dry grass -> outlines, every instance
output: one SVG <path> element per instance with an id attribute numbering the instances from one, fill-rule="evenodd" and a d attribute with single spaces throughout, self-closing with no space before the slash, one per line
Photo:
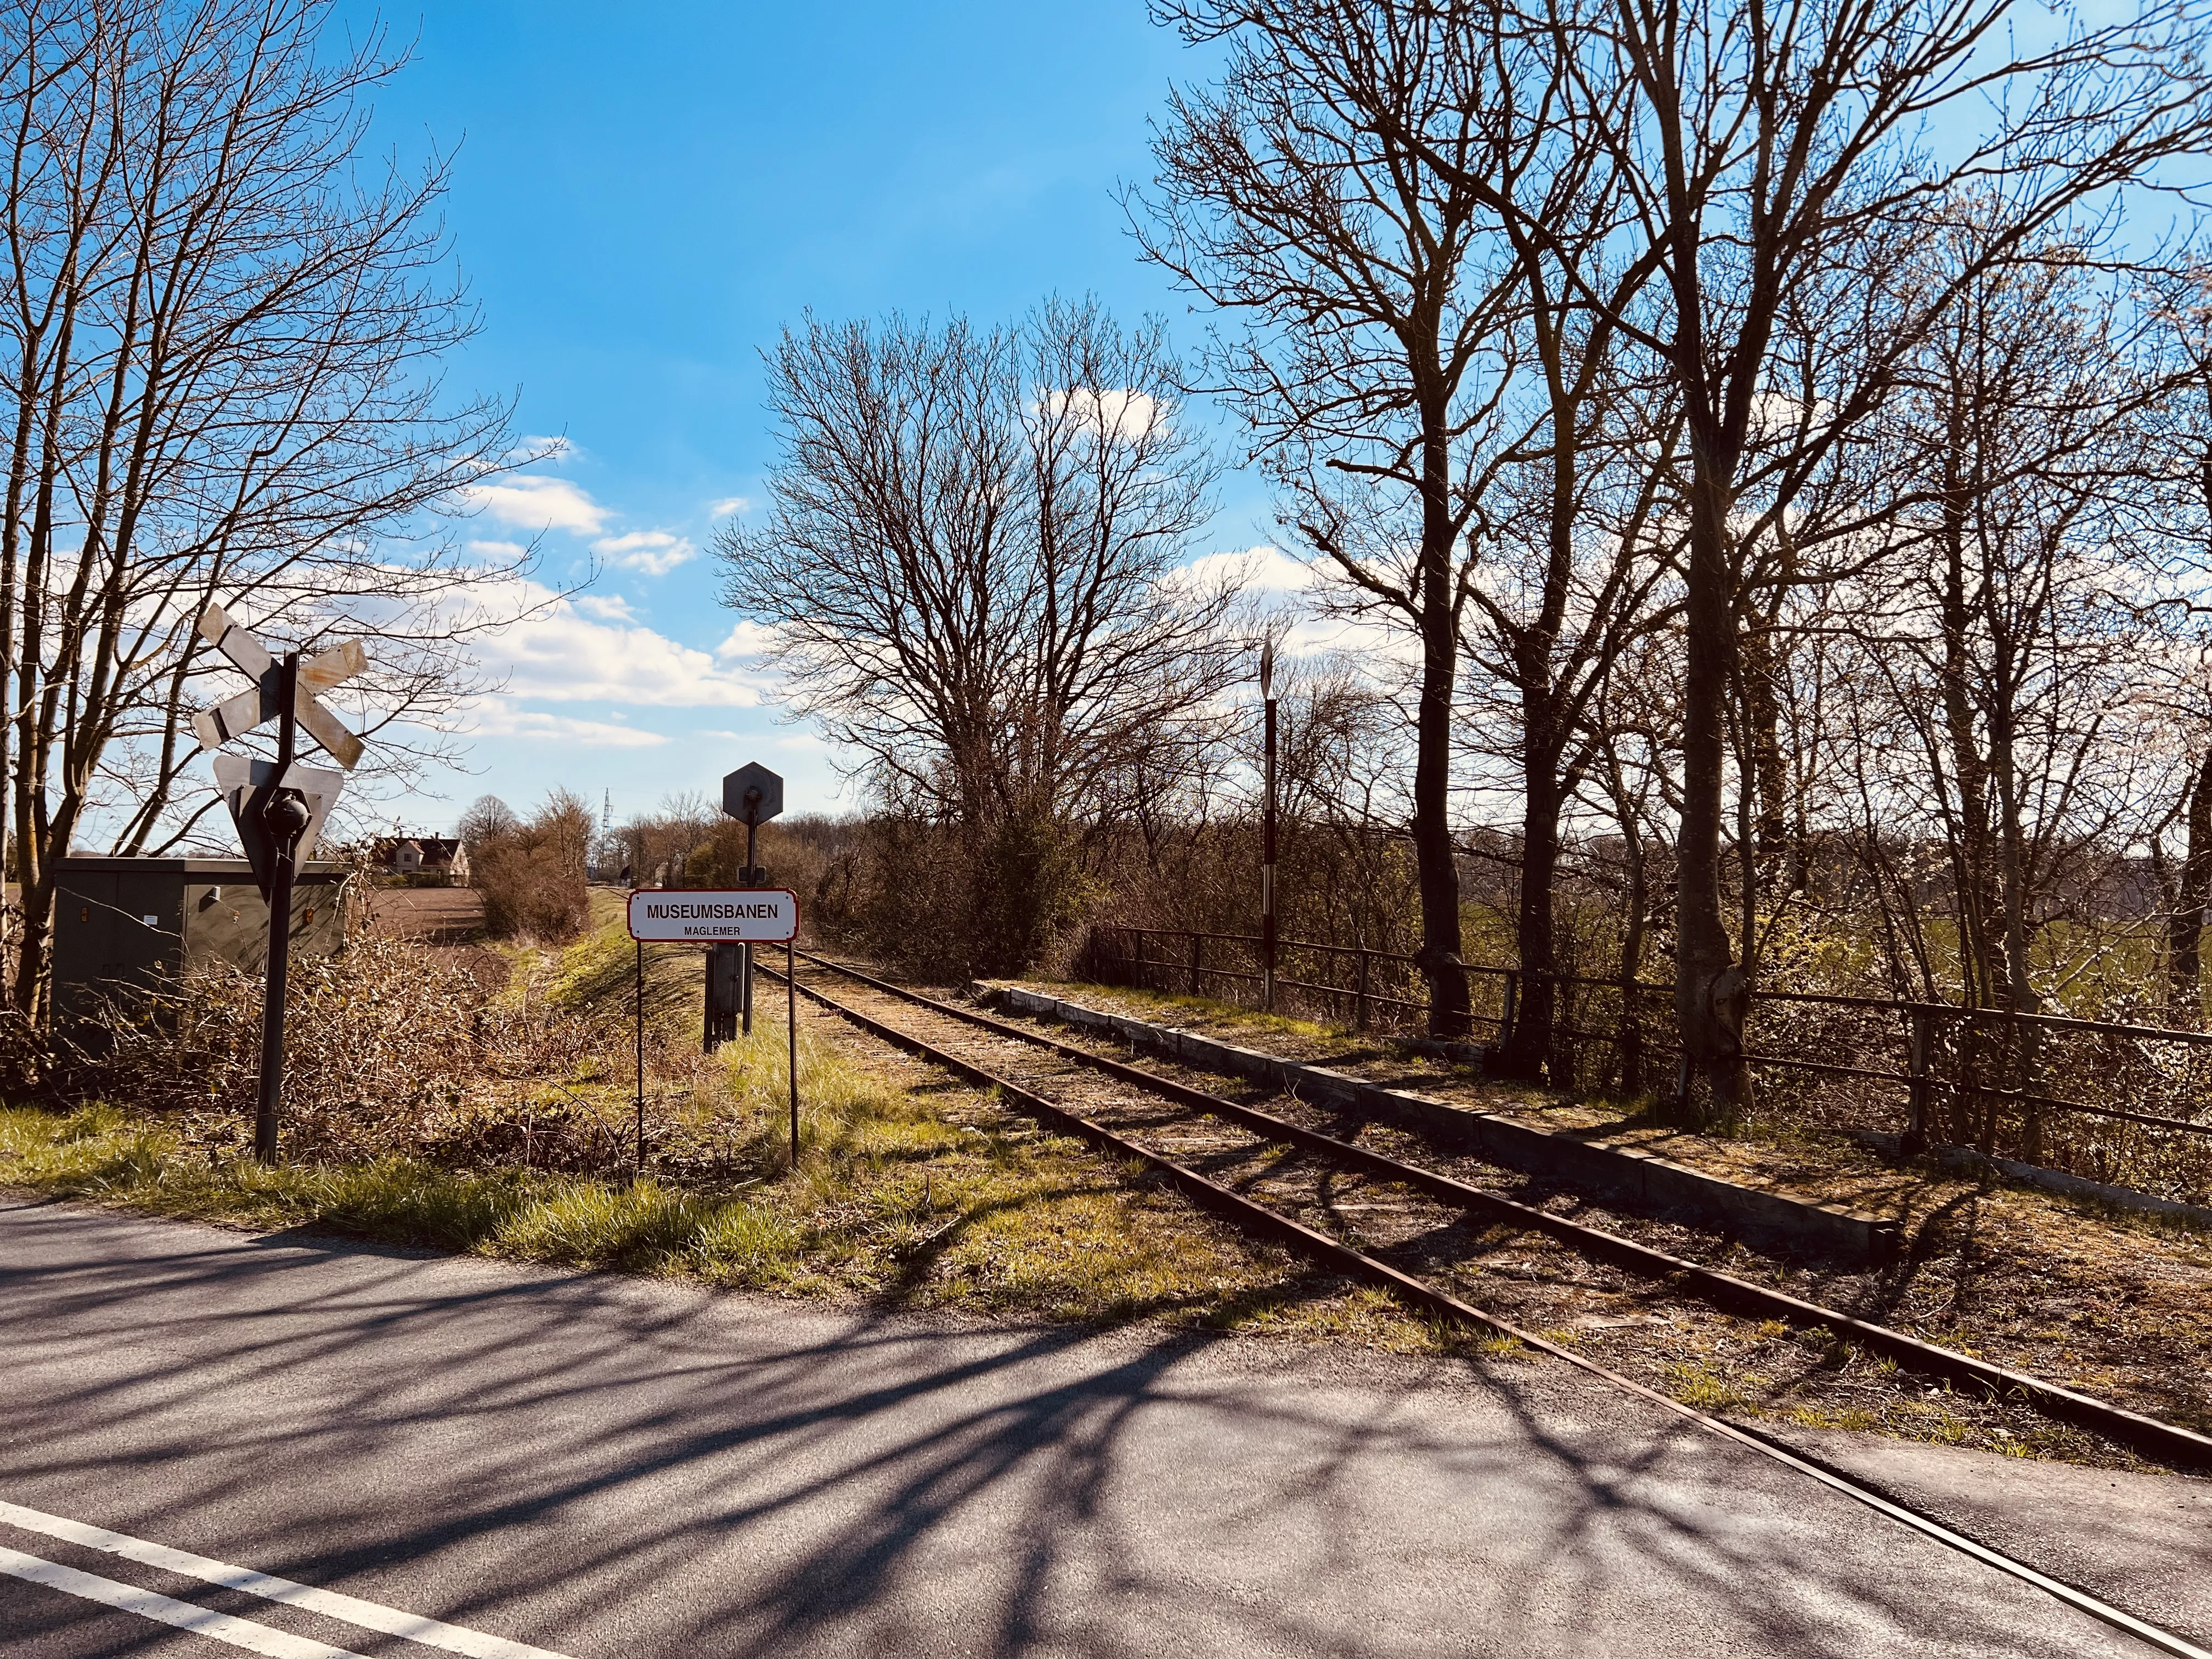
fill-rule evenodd
<path id="1" fill-rule="evenodd" d="M 205 981 L 171 1013 L 192 1036 L 179 1044 L 152 1026 L 126 1031 L 104 1060 L 105 1100 L 0 1109 L 0 1183 L 52 1194 L 258 1228 L 317 1227 L 374 1238 L 535 1261 L 685 1277 L 754 1291 L 1004 1318 L 1163 1324 L 1495 1359 L 1526 1358 L 1518 1345 L 1444 1328 L 1213 1219 L 1138 1167 L 1122 1165 L 822 1016 L 800 1014 L 803 1156 L 794 1174 L 784 1149 L 788 1078 L 780 999 L 765 1002 L 753 1035 L 708 1058 L 698 1051 L 696 956 L 676 950 L 646 960 L 647 1178 L 630 1181 L 636 957 L 611 895 L 600 894 L 592 933 L 568 950 L 502 946 L 495 973 L 470 972 L 460 951 L 376 942 L 302 983 L 294 1012 L 296 1097 L 285 1164 L 266 1170 L 244 1157 L 252 1087 L 252 982 Z M 2011 1407 L 1932 1389 L 1827 1337 L 1667 1304 L 1663 1286 L 1601 1294 L 1580 1266 L 1517 1262 L 1522 1247 L 1504 1239 L 1468 1261 L 1460 1292 L 1709 1409 L 2027 1454 L 2112 1462 L 2112 1449 Z M 1996 1194 L 1944 1211 L 1966 1242 L 1915 1267 L 1904 1292 L 1943 1301 L 1944 1336 L 2038 1370 L 2044 1314 L 2062 1301 L 2071 1312 L 2051 1334 L 2088 1365 L 2118 1318 L 2185 1346 L 2204 1333 L 2166 1295 L 2130 1295 L 2126 1279 L 2161 1260 L 2127 1226 L 2025 1262 L 2006 1218 L 2015 1195 Z M 1247 1041 L 1343 1046 L 1326 1028 L 1238 1014 Z M 1826 1287 L 1799 1271 L 1790 1287 L 1818 1296 Z M 1764 1272 L 1737 1251 L 1719 1265 Z"/>
<path id="2" fill-rule="evenodd" d="M 763 1006 L 753 1034 L 708 1057 L 699 1052 L 696 953 L 647 957 L 647 1179 L 631 1178 L 636 957 L 611 896 L 600 895 L 594 931 L 567 951 L 509 946 L 501 989 L 412 942 L 371 939 L 302 976 L 292 1009 L 285 1163 L 265 1169 L 248 1158 L 258 986 L 235 975 L 196 979 L 78 1073 L 104 1097 L 88 1103 L 0 1109 L 0 1184 L 155 1212 L 269 1229 L 312 1225 L 374 1238 L 539 1261 L 691 1277 L 733 1287 L 1006 1316 L 1107 1322 L 1146 1320 L 1428 1352 L 1459 1343 L 1379 1293 L 1327 1275 L 1206 1215 L 1138 1166 L 1126 1167 L 825 1020 L 801 1012 L 802 1155 L 795 1175 L 787 1159 L 787 1041 L 780 1004 Z"/>

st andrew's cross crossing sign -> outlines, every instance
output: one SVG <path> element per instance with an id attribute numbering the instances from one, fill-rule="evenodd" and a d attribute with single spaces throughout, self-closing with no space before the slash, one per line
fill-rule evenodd
<path id="1" fill-rule="evenodd" d="M 793 939 L 799 928 L 799 901 L 791 890 L 759 888 L 736 890 L 643 889 L 630 895 L 628 916 L 630 936 L 641 942 L 686 942 L 704 945 L 784 943 Z"/>
<path id="2" fill-rule="evenodd" d="M 212 750 L 272 717 L 278 721 L 277 750 L 273 763 L 219 754 L 214 763 L 219 788 L 231 811 L 256 880 L 269 904 L 270 927 L 256 1134 L 256 1154 L 264 1164 L 276 1158 L 283 1068 L 283 1021 L 294 882 L 297 860 L 308 854 L 343 785 L 343 775 L 297 765 L 295 755 L 297 732 L 303 729 L 349 771 L 361 759 L 363 744 L 319 702 L 317 696 L 363 670 L 368 659 L 360 641 L 350 641 L 303 662 L 296 651 L 277 660 L 259 641 L 212 603 L 197 618 L 196 631 L 254 683 L 252 688 L 194 716 L 193 726 L 204 749 Z"/>
<path id="3" fill-rule="evenodd" d="M 210 604 L 198 619 L 197 631 L 254 683 L 254 687 L 194 716 L 193 726 L 204 749 L 210 750 L 280 714 L 282 666 L 258 639 L 228 617 L 220 605 Z M 319 695 L 366 669 L 368 659 L 364 646 L 356 639 L 299 663 L 294 713 L 299 725 L 349 771 L 356 767 L 363 751 L 363 743 L 319 701 Z"/>
<path id="4" fill-rule="evenodd" d="M 192 717 L 203 750 L 212 750 L 270 719 L 286 714 L 284 682 L 289 667 L 295 682 L 289 713 L 295 721 L 349 771 L 360 760 L 364 745 L 316 696 L 365 669 L 368 659 L 360 641 L 351 641 L 304 661 L 278 661 L 254 635 L 232 621 L 220 605 L 211 604 L 199 615 L 195 629 L 236 667 L 256 682 L 252 688 Z M 289 748 L 289 725 L 280 725 L 280 758 L 276 763 L 218 754 L 213 763 L 219 792 L 231 811 L 244 851 L 265 898 L 270 896 L 279 853 L 269 815 L 272 808 L 283 812 L 285 796 L 296 797 L 307 817 L 292 834 L 289 855 L 295 862 L 310 856 L 343 785 L 343 774 L 294 763 Z"/>

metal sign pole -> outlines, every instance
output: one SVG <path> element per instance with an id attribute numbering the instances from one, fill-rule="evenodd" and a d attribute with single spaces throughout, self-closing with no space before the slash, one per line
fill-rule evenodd
<path id="1" fill-rule="evenodd" d="M 268 903 L 270 928 L 255 1131 L 256 1156 L 273 1164 L 278 1151 L 292 901 L 300 858 L 310 853 L 343 781 L 341 776 L 294 765 L 301 728 L 349 772 L 361 759 L 364 745 L 318 697 L 368 667 L 367 653 L 355 640 L 304 660 L 295 649 L 276 659 L 258 638 L 234 623 L 219 605 L 210 603 L 198 615 L 193 630 L 253 683 L 250 689 L 193 715 L 191 724 L 202 748 L 212 753 L 218 793 L 229 807 L 257 884 Z M 216 750 L 275 715 L 278 722 L 278 749 L 273 767 Z"/>
<path id="2" fill-rule="evenodd" d="M 795 941 L 786 940 L 787 1015 L 787 1024 L 791 1163 L 794 1173 L 799 1163 L 799 1111 L 797 1060 L 795 955 Z"/>
<path id="3" fill-rule="evenodd" d="M 256 1158 L 264 1164 L 277 1159 L 283 1056 L 283 1020 L 289 976 L 289 924 L 295 872 L 294 854 L 307 817 L 304 805 L 278 788 L 293 762 L 296 739 L 295 713 L 299 653 L 292 651 L 283 658 L 279 696 L 278 750 L 275 771 L 252 806 L 269 830 L 275 851 L 268 896 L 269 927 L 261 1054 L 255 1137 Z"/>
<path id="4" fill-rule="evenodd" d="M 641 1180 L 644 1151 L 644 1098 L 643 1080 L 645 1036 L 643 955 L 642 940 L 635 944 L 636 974 L 635 978 L 635 1064 L 636 1165 L 634 1179 Z"/>
<path id="5" fill-rule="evenodd" d="M 757 786 L 747 788 L 744 798 L 746 806 L 745 823 L 747 833 L 745 866 L 739 885 L 752 889 L 763 884 L 765 873 L 758 866 L 757 847 L 759 811 L 764 791 Z M 751 1036 L 754 994 L 753 947 L 748 943 L 741 946 L 740 1013 L 742 1035 Z"/>

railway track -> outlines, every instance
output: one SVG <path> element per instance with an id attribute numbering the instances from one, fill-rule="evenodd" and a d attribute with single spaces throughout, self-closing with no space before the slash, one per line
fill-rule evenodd
<path id="1" fill-rule="evenodd" d="M 1926 1373 L 1990 1388 L 2168 1460 L 2212 1468 L 2212 1439 L 1683 1260 L 1642 1243 L 1508 1200 L 1438 1170 L 1397 1159 L 1277 1115 L 907 988 L 811 952 L 801 952 L 800 994 L 876 1037 L 999 1093 L 1016 1109 L 1150 1166 L 1208 1207 L 1352 1278 L 1382 1286 L 1425 1315 L 1512 1340 L 1793 1471 L 2170 1654 L 2212 1659 L 2212 1653 L 1960 1533 L 1859 1480 L 1751 1429 L 1696 1409 L 1455 1292 L 1453 1271 L 1483 1232 L 1510 1229 L 1612 1271 L 1681 1289 L 1719 1307 L 1830 1328 Z"/>

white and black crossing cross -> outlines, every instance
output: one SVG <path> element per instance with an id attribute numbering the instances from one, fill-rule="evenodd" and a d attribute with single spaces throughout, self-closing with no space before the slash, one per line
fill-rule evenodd
<path id="1" fill-rule="evenodd" d="M 202 747 L 210 750 L 273 718 L 280 720 L 279 763 L 218 754 L 214 763 L 218 789 L 230 811 L 258 884 L 268 896 L 279 851 L 268 819 L 269 809 L 295 797 L 307 811 L 290 851 L 295 862 L 311 856 L 343 785 L 343 774 L 292 762 L 289 726 L 283 720 L 287 662 L 278 660 L 256 637 L 211 603 L 197 620 L 197 631 L 256 684 L 252 688 L 192 717 Z M 351 641 L 295 665 L 291 718 L 348 770 L 357 763 L 364 750 L 361 739 L 341 723 L 317 696 L 366 668 L 368 658 L 360 641 Z"/>
<path id="2" fill-rule="evenodd" d="M 219 605 L 210 604 L 198 618 L 197 631 L 255 684 L 254 687 L 192 717 L 203 749 L 210 750 L 281 714 L 283 666 L 255 636 L 231 620 Z M 298 723 L 347 770 L 354 769 L 363 751 L 363 743 L 319 701 L 319 696 L 366 669 L 368 659 L 361 641 L 350 641 L 299 664 L 293 714 Z"/>
<path id="3" fill-rule="evenodd" d="M 195 630 L 254 683 L 253 688 L 193 716 L 202 748 L 211 750 L 273 718 L 277 720 L 277 752 L 273 763 L 219 754 L 214 763 L 217 781 L 269 909 L 270 928 L 256 1136 L 256 1155 L 265 1163 L 276 1158 L 283 1066 L 284 1006 L 296 864 L 312 854 L 321 827 L 342 788 L 343 774 L 301 766 L 295 757 L 297 732 L 303 729 L 348 771 L 359 763 L 364 745 L 317 697 L 368 666 L 365 648 L 356 640 L 303 661 L 295 651 L 279 659 L 213 603 L 198 617 Z"/>

